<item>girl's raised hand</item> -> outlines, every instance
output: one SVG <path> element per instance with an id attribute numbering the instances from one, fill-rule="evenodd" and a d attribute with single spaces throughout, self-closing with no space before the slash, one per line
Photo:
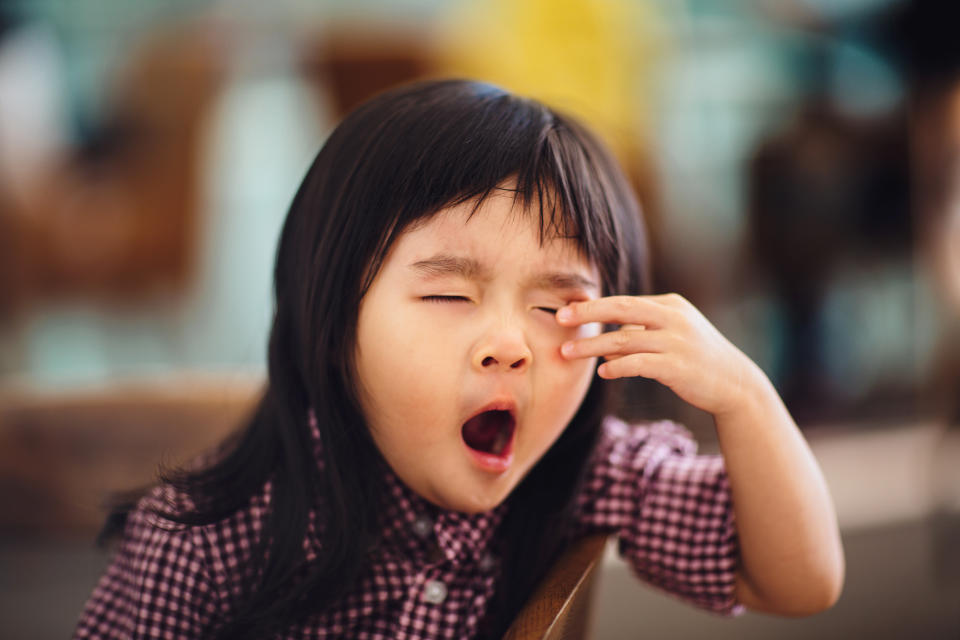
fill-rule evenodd
<path id="1" fill-rule="evenodd" d="M 677 293 L 651 296 L 614 296 L 569 304 L 557 312 L 557 322 L 562 326 L 573 327 L 592 322 L 620 325 L 619 329 L 592 337 L 569 341 L 562 345 L 561 352 L 568 359 L 599 356 L 607 360 L 598 368 L 598 375 L 607 379 L 640 376 L 654 379 L 669 387 L 685 401 L 716 416 L 731 414 L 744 407 L 754 393 L 763 393 L 765 377 L 760 368 L 731 343 L 689 302 Z"/>

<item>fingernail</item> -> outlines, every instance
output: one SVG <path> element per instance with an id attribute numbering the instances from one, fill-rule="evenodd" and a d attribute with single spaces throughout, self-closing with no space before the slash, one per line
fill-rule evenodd
<path id="1" fill-rule="evenodd" d="M 561 346 L 561 350 L 563 354 L 568 356 L 572 354 L 574 350 L 574 346 L 572 342 L 566 342 Z"/>
<path id="2" fill-rule="evenodd" d="M 564 307 L 557 311 L 556 316 L 558 320 L 567 321 L 572 318 L 572 310 L 568 307 Z"/>

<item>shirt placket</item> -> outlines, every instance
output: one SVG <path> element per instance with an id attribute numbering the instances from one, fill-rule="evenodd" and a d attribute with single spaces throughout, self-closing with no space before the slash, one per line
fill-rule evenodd
<path id="1" fill-rule="evenodd" d="M 445 637 L 445 620 L 449 607 L 450 585 L 455 577 L 446 565 L 447 559 L 436 540 L 433 521 L 422 515 L 412 523 L 411 529 L 415 537 L 423 543 L 422 565 L 419 570 L 411 566 L 410 579 L 401 614 L 398 621 L 400 627 L 397 631 L 397 638 L 410 639 Z"/>

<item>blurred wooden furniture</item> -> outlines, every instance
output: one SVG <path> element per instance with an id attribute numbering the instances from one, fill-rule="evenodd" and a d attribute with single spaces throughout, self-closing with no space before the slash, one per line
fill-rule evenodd
<path id="1" fill-rule="evenodd" d="M 82 144 L 65 152 L 20 202 L 0 198 L 0 250 L 5 250 L 0 260 L 0 318 L 42 298 L 89 297 L 124 301 L 184 291 L 193 277 L 200 224 L 202 149 L 206 120 L 227 77 L 229 59 L 226 38 L 220 29 L 202 24 L 187 24 L 154 31 L 139 40 L 127 55 L 113 85 L 107 89 L 103 116 Z"/>
<path id="2" fill-rule="evenodd" d="M 604 535 L 587 536 L 576 542 L 562 555 L 537 588 L 506 633 L 503 640 L 568 640 L 583 639 L 587 637 L 592 591 L 602 560 L 608 536 Z"/>
<path id="3" fill-rule="evenodd" d="M 129 382 L 84 390 L 44 391 L 10 385 L 0 386 L 0 505 L 0 535 L 33 535 L 53 537 L 91 536 L 98 531 L 105 518 L 104 501 L 111 493 L 136 489 L 154 481 L 159 463 L 173 465 L 184 462 L 220 440 L 242 422 L 259 398 L 263 382 L 259 377 L 232 375 L 220 377 L 178 376 L 172 380 Z"/>
<path id="4" fill-rule="evenodd" d="M 389 88 L 434 74 L 433 52 L 427 34 L 416 29 L 404 28 L 391 24 L 378 25 L 374 23 L 353 24 L 349 23 L 329 25 L 308 41 L 301 54 L 299 62 L 300 71 L 304 78 L 333 109 L 333 115 L 338 121 L 358 105 L 374 95 Z"/>

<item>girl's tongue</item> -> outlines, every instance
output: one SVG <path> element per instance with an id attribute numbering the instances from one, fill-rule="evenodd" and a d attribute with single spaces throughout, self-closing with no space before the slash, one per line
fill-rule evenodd
<path id="1" fill-rule="evenodd" d="M 482 452 L 500 456 L 511 438 L 514 426 L 514 420 L 509 411 L 495 410 L 481 413 L 467 421 L 462 428 L 463 439 L 469 447 Z"/>

